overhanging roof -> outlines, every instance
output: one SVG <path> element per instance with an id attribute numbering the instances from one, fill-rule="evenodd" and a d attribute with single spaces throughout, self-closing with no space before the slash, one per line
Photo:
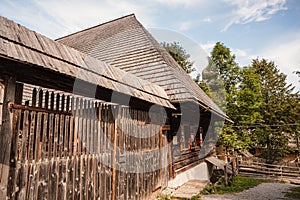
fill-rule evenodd
<path id="1" fill-rule="evenodd" d="M 0 55 L 1 59 L 7 59 L 22 63 L 32 68 L 46 70 L 65 76 L 80 80 L 111 90 L 143 100 L 152 103 L 164 106 L 164 107 L 175 108 L 169 101 L 169 98 L 165 92 L 164 89 L 152 83 L 137 77 L 132 74 L 119 69 L 76 50 L 46 37 L 28 29 L 25 27 L 15 23 L 12 21 L 0 16 Z M 1 66 L 1 69 L 8 70 L 10 69 L 5 66 Z M 26 68 L 18 67 L 20 68 L 13 69 L 22 71 Z"/>

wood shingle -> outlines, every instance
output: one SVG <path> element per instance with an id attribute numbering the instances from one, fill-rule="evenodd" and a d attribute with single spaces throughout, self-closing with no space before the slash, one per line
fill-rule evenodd
<path id="1" fill-rule="evenodd" d="M 48 70 L 73 79 L 78 79 L 110 90 L 115 91 L 152 103 L 161 105 L 170 108 L 174 108 L 169 101 L 169 98 L 163 88 L 145 80 L 141 79 L 134 75 L 97 59 L 63 44 L 52 40 L 46 37 L 28 29 L 14 22 L 3 17 L 0 17 L 0 56 L 5 59 L 27 64 L 28 68 L 37 69 Z M 4 66 L 0 66 L 6 71 L 13 70 Z M 90 48 L 88 44 L 85 48 Z M 18 70 L 22 71 L 20 66 Z"/>
<path id="2" fill-rule="evenodd" d="M 171 102 L 188 101 L 194 101 L 224 118 L 227 118 L 226 114 L 207 96 L 191 78 L 176 62 L 169 54 L 140 23 L 133 14 L 81 31 L 58 39 L 58 42 L 74 48 L 91 56 L 108 63 L 113 66 L 124 70 L 134 74 L 139 77 L 162 87 L 167 93 Z"/>

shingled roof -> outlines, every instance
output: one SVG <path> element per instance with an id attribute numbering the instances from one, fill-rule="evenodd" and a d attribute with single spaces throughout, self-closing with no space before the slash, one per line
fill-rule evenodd
<path id="1" fill-rule="evenodd" d="M 157 85 L 140 78 L 132 74 L 118 68 L 112 66 L 106 63 L 79 51 L 52 40 L 31 30 L 12 21 L 0 16 L 0 58 L 3 59 L 16 61 L 17 63 L 21 63 L 24 65 L 18 65 L 15 69 L 2 65 L 0 67 L 4 73 L 14 69 L 13 73 L 20 72 L 30 65 L 30 69 L 37 69 L 56 73 L 62 77 L 65 76 L 69 77 L 74 80 L 79 79 L 98 86 L 143 100 L 152 103 L 171 108 L 175 107 L 169 102 L 169 98 L 163 88 Z M 56 80 L 52 80 L 54 85 Z"/>
<path id="2" fill-rule="evenodd" d="M 81 31 L 58 39 L 57 41 L 80 51 L 98 59 L 106 62 L 113 66 L 134 74 L 139 77 L 146 80 L 159 85 L 166 91 L 172 103 L 190 102 L 191 101 L 201 105 L 203 107 L 227 119 L 226 114 L 207 96 L 191 78 L 176 62 L 169 54 L 140 23 L 133 14 Z"/>

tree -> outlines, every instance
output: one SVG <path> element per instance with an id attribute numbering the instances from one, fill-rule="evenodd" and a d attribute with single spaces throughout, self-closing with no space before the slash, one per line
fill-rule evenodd
<path id="1" fill-rule="evenodd" d="M 263 101 L 261 90 L 259 75 L 255 73 L 255 69 L 252 67 L 244 67 L 240 73 L 240 82 L 238 88 L 236 102 L 236 109 L 237 113 L 234 118 L 235 122 L 235 130 L 239 137 L 239 138 L 243 145 L 243 149 L 250 149 L 256 146 L 257 141 L 256 137 L 258 130 L 254 127 L 249 127 L 249 126 L 261 123 L 263 118 L 261 114 L 261 108 Z"/>
<path id="2" fill-rule="evenodd" d="M 240 77 L 241 81 L 240 81 L 237 94 L 237 110 L 239 114 L 235 116 L 235 120 L 238 125 L 240 126 L 244 126 L 256 124 L 260 124 L 262 121 L 261 108 L 263 101 L 260 82 L 260 78 L 259 74 L 256 73 L 254 68 L 252 67 L 245 67 L 241 70 Z"/>
<path id="3" fill-rule="evenodd" d="M 193 66 L 194 62 L 190 60 L 190 56 L 182 46 L 180 46 L 178 42 L 168 43 L 164 42 L 160 44 L 168 51 L 168 52 L 173 58 L 182 68 L 187 74 L 189 74 L 195 71 L 195 67 L 194 69 Z M 198 75 L 193 79 L 200 88 L 209 96 L 210 96 L 209 88 L 207 84 L 203 81 L 200 80 L 200 74 L 196 74 Z"/>
<path id="4" fill-rule="evenodd" d="M 221 77 L 225 88 L 227 93 L 230 94 L 234 91 L 236 86 L 239 81 L 239 71 L 240 69 L 238 65 L 235 60 L 235 55 L 230 52 L 232 51 L 223 44 L 219 42 L 217 42 L 213 49 L 211 53 L 211 58 L 212 62 L 216 67 L 218 70 L 219 74 Z"/>
<path id="5" fill-rule="evenodd" d="M 192 61 L 190 61 L 190 56 L 185 50 L 182 46 L 180 46 L 178 42 L 169 43 L 163 42 L 161 44 L 168 52 L 181 67 L 185 70 L 187 74 L 189 74 L 195 70 L 193 67 L 194 62 Z"/>
<path id="6" fill-rule="evenodd" d="M 218 69 L 211 58 L 212 57 L 208 57 L 208 65 L 202 72 L 202 82 L 203 82 L 207 85 L 209 93 L 209 95 L 214 102 L 225 112 L 227 103 L 226 100 L 226 92 L 225 90 L 223 81 Z"/>
<path id="7" fill-rule="evenodd" d="M 263 100 L 262 102 L 261 109 L 262 121 L 263 125 L 257 135 L 258 141 L 258 146 L 259 146 L 265 149 L 261 156 L 266 159 L 268 163 L 272 163 L 279 160 L 284 157 L 288 150 L 288 142 L 289 137 L 292 133 L 289 124 L 296 120 L 291 118 L 291 113 L 294 113 L 294 105 L 291 106 L 291 100 L 293 88 L 286 83 L 286 75 L 280 73 L 275 64 L 271 60 L 270 62 L 265 59 L 256 59 L 252 61 L 252 66 L 254 69 L 256 74 L 258 74 L 261 88 L 261 92 Z"/>
<path id="8" fill-rule="evenodd" d="M 211 94 L 210 96 L 210 90 L 208 85 L 205 81 L 201 80 L 200 79 L 200 74 L 196 74 L 198 75 L 193 79 L 196 83 L 210 98 Z"/>
<path id="9" fill-rule="evenodd" d="M 203 71 L 203 81 L 205 81 L 209 87 L 210 94 L 215 103 L 224 111 L 225 111 L 229 118 L 235 121 L 235 125 L 237 125 L 236 121 L 239 114 L 237 101 L 238 103 L 238 90 L 240 82 L 240 69 L 238 65 L 235 60 L 235 55 L 231 53 L 230 49 L 225 46 L 225 45 L 218 42 L 214 47 L 208 60 L 208 65 Z M 240 151 L 249 148 L 249 144 L 251 141 L 248 135 L 241 131 L 237 131 L 235 127 L 230 123 L 225 123 L 225 124 L 219 137 L 218 142 L 219 145 L 225 145 L 228 150 L 233 148 Z"/>

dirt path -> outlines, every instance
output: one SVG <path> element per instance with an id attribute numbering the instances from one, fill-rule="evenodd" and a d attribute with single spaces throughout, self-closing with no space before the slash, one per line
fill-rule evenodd
<path id="1" fill-rule="evenodd" d="M 261 200 L 259 199 L 268 200 L 275 200 L 284 199 L 284 195 L 291 187 L 295 187 L 297 186 L 292 184 L 274 183 L 262 183 L 262 184 L 239 193 L 230 194 L 218 195 L 206 195 L 201 198 L 203 200 Z"/>

